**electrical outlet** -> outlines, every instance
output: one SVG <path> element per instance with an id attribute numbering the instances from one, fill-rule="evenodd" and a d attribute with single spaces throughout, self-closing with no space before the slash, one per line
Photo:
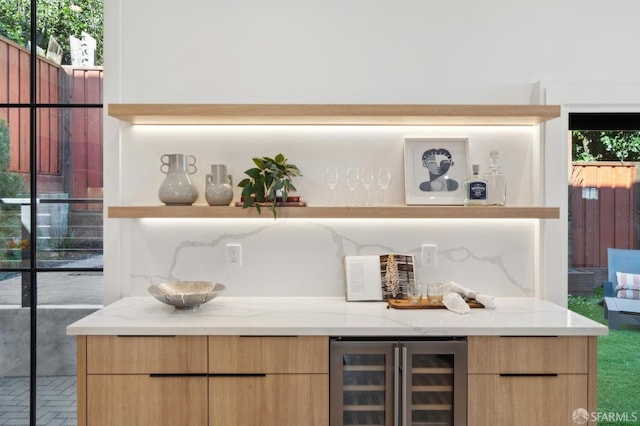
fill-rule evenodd
<path id="1" fill-rule="evenodd" d="M 227 244 L 226 249 L 227 247 L 227 262 L 232 265 L 240 266 L 242 264 L 241 249 L 241 245 L 238 243 L 234 243 L 232 244 Z"/>
<path id="2" fill-rule="evenodd" d="M 437 244 L 422 244 L 422 248 L 421 259 L 422 266 L 430 268 L 436 268 L 437 252 Z"/>

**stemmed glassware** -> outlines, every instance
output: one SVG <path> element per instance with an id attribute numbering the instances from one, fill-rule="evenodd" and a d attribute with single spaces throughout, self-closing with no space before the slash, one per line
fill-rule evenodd
<path id="1" fill-rule="evenodd" d="M 334 205 L 336 204 L 336 199 L 335 190 L 339 182 L 339 175 L 338 168 L 332 167 L 327 167 L 325 173 L 325 181 L 329 188 L 331 192 L 331 204 Z"/>
<path id="2" fill-rule="evenodd" d="M 363 186 L 365 190 L 365 205 L 370 205 L 370 189 L 373 184 L 374 180 L 374 173 L 372 168 L 363 168 L 361 172 L 361 181 Z"/>
<path id="3" fill-rule="evenodd" d="M 382 191 L 382 205 L 386 204 L 385 199 L 386 190 L 387 190 L 391 183 L 391 172 L 390 168 L 380 168 L 378 171 L 378 179 L 377 181 Z"/>
<path id="4" fill-rule="evenodd" d="M 348 187 L 350 191 L 350 204 L 357 204 L 353 201 L 355 197 L 355 190 L 357 189 L 360 178 L 360 172 L 358 168 L 348 168 L 347 171 L 346 182 Z"/>

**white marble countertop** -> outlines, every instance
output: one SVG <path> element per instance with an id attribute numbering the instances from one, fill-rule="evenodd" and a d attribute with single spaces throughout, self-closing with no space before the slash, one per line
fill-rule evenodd
<path id="1" fill-rule="evenodd" d="M 388 309 L 386 302 L 347 302 L 342 298 L 289 298 L 281 297 L 265 298 L 219 297 L 203 305 L 196 311 L 179 311 L 150 297 L 126 297 L 68 326 L 66 334 L 73 335 L 316 335 L 339 336 L 458 336 L 481 335 L 607 335 L 607 327 L 550 302 L 532 298 L 496 298 L 496 309 L 473 309 L 467 314 L 457 314 L 445 309 L 404 310 Z"/>

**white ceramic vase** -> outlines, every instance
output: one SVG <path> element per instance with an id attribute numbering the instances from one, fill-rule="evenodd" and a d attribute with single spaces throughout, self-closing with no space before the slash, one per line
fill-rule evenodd
<path id="1" fill-rule="evenodd" d="M 161 157 L 162 164 L 160 169 L 166 176 L 159 189 L 158 194 L 160 201 L 167 205 L 191 205 L 198 199 L 198 191 L 196 186 L 192 182 L 189 176 L 197 171 L 195 164 L 196 160 L 194 156 L 183 154 L 166 154 Z"/>
<path id="2" fill-rule="evenodd" d="M 233 183 L 232 176 L 227 174 L 227 170 L 226 165 L 220 164 L 213 164 L 211 167 L 211 174 L 206 174 L 206 182 L 205 197 L 208 204 L 212 206 L 225 206 L 230 204 L 233 199 Z"/>

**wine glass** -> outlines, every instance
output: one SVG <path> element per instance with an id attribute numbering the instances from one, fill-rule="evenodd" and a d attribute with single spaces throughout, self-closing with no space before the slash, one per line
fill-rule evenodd
<path id="1" fill-rule="evenodd" d="M 351 194 L 350 198 L 352 202 L 350 204 L 356 204 L 353 202 L 355 195 L 355 190 L 357 189 L 360 178 L 360 172 L 358 168 L 348 168 L 347 171 L 346 182 Z"/>
<path id="2" fill-rule="evenodd" d="M 382 190 L 382 204 L 385 204 L 385 195 L 387 190 L 391 183 L 391 173 L 390 168 L 380 168 L 378 171 L 378 184 Z"/>
<path id="3" fill-rule="evenodd" d="M 374 181 L 374 173 L 372 168 L 363 168 L 361 172 L 361 180 L 362 184 L 365 189 L 365 205 L 370 205 L 369 198 L 370 189 Z"/>
<path id="4" fill-rule="evenodd" d="M 339 176 L 338 169 L 334 167 L 328 167 L 325 171 L 325 181 L 329 188 L 331 192 L 331 204 L 335 204 L 336 202 L 335 190 L 339 182 Z"/>

